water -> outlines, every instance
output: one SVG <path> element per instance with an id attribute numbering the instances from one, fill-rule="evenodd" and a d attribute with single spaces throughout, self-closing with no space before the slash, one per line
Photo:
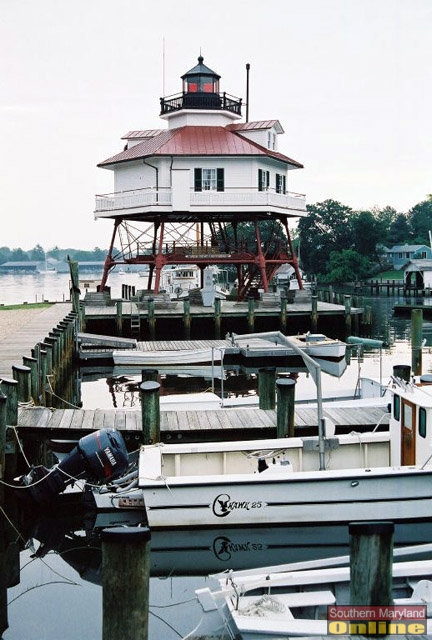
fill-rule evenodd
<path id="1" fill-rule="evenodd" d="M 2 635 L 3 640 L 95 640 L 102 637 L 101 549 L 94 534 L 102 523 L 85 521 L 71 514 L 46 520 L 38 514 L 20 514 L 20 509 L 9 504 L 5 512 L 14 514 L 15 528 L 7 538 L 15 543 L 9 549 L 20 549 L 21 570 L 18 584 L 7 589 L 9 627 Z M 210 584 L 207 573 L 226 569 L 277 563 L 348 552 L 347 532 L 335 526 L 318 530 L 310 528 L 306 531 L 292 528 L 245 530 L 231 530 L 153 533 L 151 544 L 152 575 L 150 589 L 149 640 L 176 640 L 188 633 L 199 620 L 200 610 L 194 599 L 194 589 Z M 352 351 L 350 363 L 340 379 L 323 373 L 323 389 L 330 387 L 335 393 L 355 386 L 359 374 L 385 378 L 396 364 L 411 364 L 410 337 L 410 320 L 393 317 L 393 303 L 403 301 L 396 298 L 371 297 L 365 299 L 365 304 L 373 306 L 374 323 L 371 337 L 385 340 L 389 346 L 381 350 Z M 68 299 L 69 278 L 67 274 L 30 275 L 0 275 L 0 304 Z M 113 399 L 104 376 L 88 379 L 82 374 L 81 395 L 85 408 L 112 407 Z M 400 527 L 396 537 L 402 544 L 432 541 L 431 524 Z M 136 274 L 114 274 L 109 282 L 114 297 L 119 296 L 122 282 L 144 288 L 145 279 Z M 422 351 L 424 373 L 432 372 L 432 324 L 425 320 L 422 332 L 426 341 Z M 313 380 L 302 372 L 299 379 L 303 391 L 314 392 Z M 32 557 L 43 540 L 47 553 L 42 557 Z"/>

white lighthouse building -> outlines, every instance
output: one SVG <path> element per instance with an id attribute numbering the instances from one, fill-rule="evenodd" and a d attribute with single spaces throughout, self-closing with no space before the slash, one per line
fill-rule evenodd
<path id="1" fill-rule="evenodd" d="M 114 182 L 113 193 L 96 196 L 95 218 L 108 218 L 114 221 L 114 229 L 101 285 L 105 286 L 110 271 L 116 264 L 140 264 L 149 266 L 148 288 L 159 292 L 162 270 L 166 267 L 177 265 L 197 265 L 202 273 L 207 265 L 236 265 L 239 299 L 246 297 L 252 286 L 267 290 L 275 272 L 283 265 L 292 265 L 302 288 L 302 283 L 288 228 L 288 219 L 306 215 L 305 197 L 290 190 L 292 171 L 303 167 L 300 163 L 278 151 L 278 139 L 284 132 L 279 120 L 242 122 L 242 100 L 220 91 L 220 76 L 205 65 L 200 55 L 197 65 L 182 76 L 182 92 L 176 95 L 160 99 L 160 116 L 167 126 L 163 129 L 130 131 L 124 137 L 123 150 L 98 164 L 100 168 L 112 170 Z"/>

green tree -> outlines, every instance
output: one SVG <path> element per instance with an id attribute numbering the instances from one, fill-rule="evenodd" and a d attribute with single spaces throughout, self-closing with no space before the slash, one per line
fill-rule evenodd
<path id="1" fill-rule="evenodd" d="M 41 261 L 45 260 L 45 252 L 43 248 L 40 244 L 37 244 L 30 252 L 30 259 L 33 261 Z"/>
<path id="2" fill-rule="evenodd" d="M 416 244 L 429 244 L 429 231 L 432 231 L 432 200 L 428 199 L 417 204 L 408 212 L 408 222 L 411 230 L 413 243 Z"/>
<path id="3" fill-rule="evenodd" d="M 308 215 L 300 219 L 298 225 L 298 234 L 301 247 L 301 265 L 304 271 L 309 274 L 325 273 L 327 269 L 326 265 L 331 252 L 352 248 L 353 240 L 351 221 L 352 209 L 334 200 L 328 200 L 314 205 L 307 205 Z"/>
<path id="4" fill-rule="evenodd" d="M 328 263 L 327 273 L 324 279 L 326 282 L 335 283 L 352 282 L 357 280 L 361 280 L 368 276 L 371 268 L 371 264 L 367 257 L 362 255 L 356 251 L 351 249 L 347 249 L 340 252 L 331 252 Z"/>
<path id="5" fill-rule="evenodd" d="M 0 264 L 2 264 L 9 261 L 10 259 L 11 252 L 10 248 L 6 247 L 0 247 Z"/>
<path id="6" fill-rule="evenodd" d="M 369 211 L 362 211 L 354 214 L 351 221 L 353 236 L 353 244 L 356 251 L 362 255 L 375 260 L 379 262 L 379 257 L 377 251 L 377 246 L 382 240 L 384 234 L 384 230 L 381 222 Z"/>
<path id="7" fill-rule="evenodd" d="M 20 248 L 16 248 L 11 251 L 10 258 L 11 261 L 17 261 L 22 262 L 29 261 L 29 257 L 27 253 L 23 250 Z"/>
<path id="8" fill-rule="evenodd" d="M 412 234 L 407 215 L 400 212 L 391 224 L 387 232 L 387 243 L 386 243 L 389 248 L 395 245 L 401 244 L 405 244 L 410 243 Z"/>

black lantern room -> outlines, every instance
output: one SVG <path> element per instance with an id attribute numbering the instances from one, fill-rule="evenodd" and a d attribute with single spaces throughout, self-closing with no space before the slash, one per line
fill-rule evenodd
<path id="1" fill-rule="evenodd" d="M 195 108 L 204 109 L 221 107 L 221 99 L 219 95 L 219 84 L 220 76 L 203 64 L 203 57 L 199 56 L 197 65 L 182 76 L 184 97 L 183 104 L 183 108 Z"/>

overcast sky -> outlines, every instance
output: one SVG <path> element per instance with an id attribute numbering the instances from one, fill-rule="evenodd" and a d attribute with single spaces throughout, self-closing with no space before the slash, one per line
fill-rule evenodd
<path id="1" fill-rule="evenodd" d="M 391 206 L 404 213 L 432 192 L 431 170 L 432 58 L 432 0 L 243 0 L 206 3 L 183 0 L 0 0 L 0 190 L 1 222 L 0 246 L 31 248 L 39 243 L 46 249 L 56 246 L 82 248 L 107 247 L 112 233 L 111 220 L 94 221 L 94 195 L 113 191 L 112 173 L 95 166 L 123 148 L 122 134 L 134 129 L 166 128 L 159 116 L 159 97 L 181 91 L 180 76 L 194 66 L 201 51 L 207 65 L 221 76 L 221 90 L 245 99 L 246 89 L 245 63 L 251 64 L 249 120 L 279 119 L 286 133 L 279 137 L 279 150 L 305 165 L 291 174 L 290 189 L 306 194 L 308 204 L 332 198 L 355 209 Z"/>

